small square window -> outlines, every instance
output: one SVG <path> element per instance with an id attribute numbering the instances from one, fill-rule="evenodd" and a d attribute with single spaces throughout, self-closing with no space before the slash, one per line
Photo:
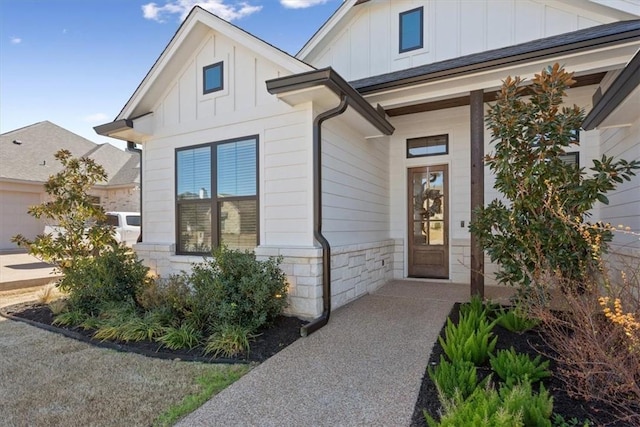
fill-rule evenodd
<path id="1" fill-rule="evenodd" d="M 223 89 L 223 61 L 215 64 L 210 65 L 203 68 L 203 93 L 206 94 L 213 92 L 218 91 Z"/>
<path id="2" fill-rule="evenodd" d="M 423 7 L 418 8 L 400 13 L 399 18 L 399 49 L 400 53 L 422 48 L 423 46 Z"/>
<path id="3" fill-rule="evenodd" d="M 448 134 L 440 135 L 407 139 L 407 158 L 422 157 L 427 156 L 448 154 Z"/>

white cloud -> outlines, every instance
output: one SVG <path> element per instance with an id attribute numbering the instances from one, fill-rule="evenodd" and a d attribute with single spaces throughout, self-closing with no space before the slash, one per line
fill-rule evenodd
<path id="1" fill-rule="evenodd" d="M 96 113 L 84 117 L 83 119 L 85 122 L 92 123 L 97 123 L 109 121 L 109 116 L 103 113 Z"/>
<path id="2" fill-rule="evenodd" d="M 167 2 L 161 6 L 152 2 L 142 6 L 143 15 L 145 19 L 154 20 L 158 22 L 165 22 L 166 17 L 172 15 L 179 15 L 181 20 L 185 18 L 194 6 L 199 6 L 225 20 L 230 21 L 236 20 L 260 11 L 263 6 L 254 6 L 245 1 L 236 2 L 232 4 L 224 0 L 175 0 Z"/>
<path id="3" fill-rule="evenodd" d="M 10 39 L 11 44 L 20 44 L 22 41 L 22 39 L 18 37 L 12 36 Z"/>
<path id="4" fill-rule="evenodd" d="M 307 8 L 327 3 L 328 0 L 280 0 L 281 5 L 287 8 L 294 9 L 298 9 Z"/>

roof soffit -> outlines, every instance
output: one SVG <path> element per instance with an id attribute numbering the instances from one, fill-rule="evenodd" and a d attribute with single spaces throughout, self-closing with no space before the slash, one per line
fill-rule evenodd
<path id="1" fill-rule="evenodd" d="M 150 112 L 158 98 L 162 95 L 172 80 L 181 72 L 188 60 L 197 50 L 209 32 L 213 31 L 232 40 L 292 73 L 298 73 L 313 70 L 313 67 L 297 59 L 230 23 L 196 6 L 185 19 L 173 37 L 114 121 L 139 116 Z"/>
<path id="2" fill-rule="evenodd" d="M 596 128 L 602 128 L 622 126 L 626 126 L 638 120 L 640 108 L 640 50 L 638 50 L 635 55 L 617 75 L 613 81 L 609 83 L 602 94 L 602 84 L 594 97 L 594 105 L 592 109 L 585 118 L 583 124 L 583 129 L 590 130 Z"/>

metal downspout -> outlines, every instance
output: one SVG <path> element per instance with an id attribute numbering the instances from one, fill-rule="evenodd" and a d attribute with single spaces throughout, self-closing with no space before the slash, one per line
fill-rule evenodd
<path id="1" fill-rule="evenodd" d="M 314 237 L 320 244 L 323 250 L 323 273 L 322 277 L 323 283 L 323 311 L 321 316 L 301 328 L 301 336 L 305 337 L 326 325 L 329 320 L 331 309 L 331 248 L 329 243 L 322 233 L 322 135 L 321 128 L 324 121 L 342 114 L 348 108 L 348 97 L 342 93 L 340 103 L 337 107 L 319 114 L 314 120 L 313 125 L 313 175 L 314 205 Z"/>
<path id="2" fill-rule="evenodd" d="M 142 150 L 136 147 L 136 143 L 132 141 L 127 141 L 127 146 L 126 151 L 136 153 L 139 155 L 140 165 L 140 180 L 139 187 L 140 193 L 139 197 L 140 225 L 140 233 L 136 242 L 137 243 L 141 243 L 142 241 L 143 224 L 142 217 L 142 184 L 143 186 L 142 179 L 142 170 L 143 166 L 142 157 Z"/>

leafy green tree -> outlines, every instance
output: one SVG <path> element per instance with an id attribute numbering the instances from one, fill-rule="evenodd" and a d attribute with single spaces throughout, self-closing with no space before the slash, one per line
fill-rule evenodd
<path id="1" fill-rule="evenodd" d="M 557 64 L 534 76 L 530 86 L 525 87 L 523 79 L 507 77 L 496 100 L 488 112 L 487 123 L 492 132 L 494 152 L 485 157 L 486 164 L 495 175 L 495 188 L 501 193 L 502 197 L 477 210 L 477 220 L 469 226 L 493 262 L 499 262 L 501 269 L 497 275 L 498 282 L 523 286 L 526 290 L 532 283 L 541 286 L 536 280 L 542 272 L 560 275 L 564 282 L 580 283 L 593 272 L 612 237 L 611 228 L 605 224 L 588 222 L 589 212 L 597 201 L 608 204 L 606 193 L 635 175 L 634 170 L 640 168 L 640 162 L 619 160 L 604 156 L 599 160 L 594 160 L 590 175 L 579 166 L 566 163 L 561 156 L 579 144 L 578 133 L 585 114 L 578 106 L 562 106 L 567 89 L 574 83 L 573 76 Z"/>
<path id="2" fill-rule="evenodd" d="M 88 157 L 74 158 L 68 150 L 60 150 L 54 156 L 64 166 L 63 170 L 51 176 L 44 185 L 49 200 L 39 205 L 30 207 L 28 213 L 34 217 L 55 224 L 61 228 L 52 233 L 39 235 L 32 241 L 21 235 L 14 236 L 11 241 L 29 249 L 29 253 L 55 265 L 63 274 L 78 261 L 99 255 L 105 249 L 116 245 L 113 228 L 103 223 L 105 213 L 103 208 L 93 204 L 88 192 L 97 183 L 108 179 L 104 168 Z"/>

